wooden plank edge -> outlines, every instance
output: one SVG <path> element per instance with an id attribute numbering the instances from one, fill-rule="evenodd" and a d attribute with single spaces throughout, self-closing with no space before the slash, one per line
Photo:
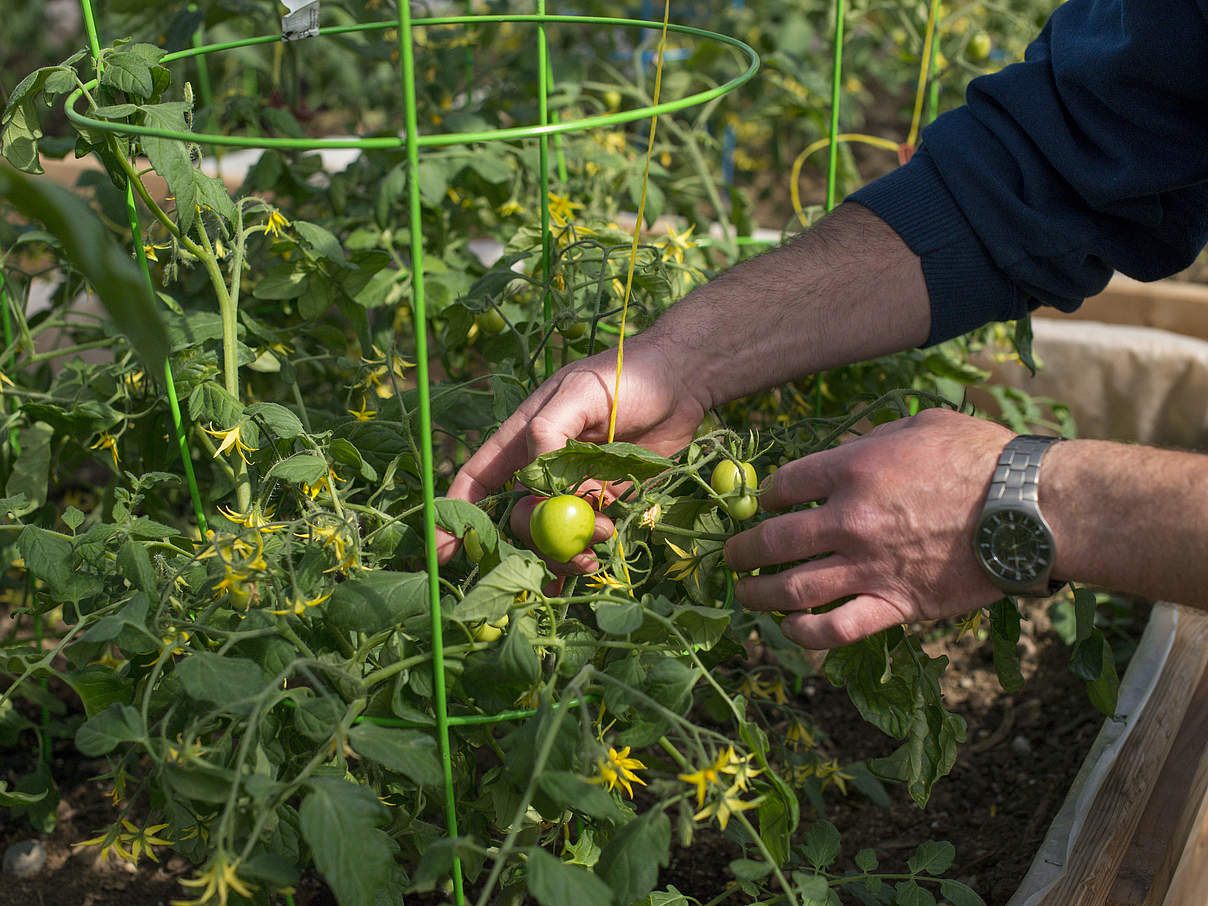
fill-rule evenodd
<path id="1" fill-rule="evenodd" d="M 1117 754 L 1133 733 L 1148 700 L 1155 690 L 1176 639 L 1180 614 L 1173 605 L 1159 604 L 1154 607 L 1138 646 L 1122 679 L 1119 692 L 1118 713 L 1126 718 L 1122 721 L 1105 720 L 1046 835 L 1035 854 L 1031 865 L 1006 906 L 1041 906 L 1049 893 L 1067 874 L 1072 849 L 1100 788 L 1115 762 Z"/>

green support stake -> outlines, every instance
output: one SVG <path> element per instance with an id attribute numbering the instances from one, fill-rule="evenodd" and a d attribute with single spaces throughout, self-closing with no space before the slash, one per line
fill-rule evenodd
<path id="1" fill-rule="evenodd" d="M 433 652 L 433 700 L 436 706 L 437 740 L 443 774 L 446 833 L 450 838 L 458 835 L 456 801 L 454 792 L 443 651 L 443 634 L 436 541 L 434 466 L 426 326 L 427 320 L 424 291 L 422 213 L 419 189 L 418 122 L 410 4 L 402 1 L 399 5 L 398 36 L 402 66 L 402 85 L 405 114 L 413 315 L 416 343 L 416 377 L 418 397 L 425 551 Z M 454 857 L 452 869 L 455 903 L 460 906 L 465 902 L 460 860 Z"/>
<path id="2" fill-rule="evenodd" d="M 838 145 L 836 138 L 839 133 L 839 112 L 841 96 L 842 59 L 844 38 L 845 10 L 845 0 L 836 0 L 835 7 L 834 46 L 833 64 L 831 112 L 829 130 L 828 164 L 826 202 L 826 211 L 832 211 L 835 205 L 835 198 Z"/>

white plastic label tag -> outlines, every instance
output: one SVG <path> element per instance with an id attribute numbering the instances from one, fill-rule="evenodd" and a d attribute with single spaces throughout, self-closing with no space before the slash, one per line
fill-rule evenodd
<path id="1" fill-rule="evenodd" d="M 317 36 L 319 28 L 319 0 L 280 0 L 290 10 L 282 19 L 282 41 L 292 41 Z"/>

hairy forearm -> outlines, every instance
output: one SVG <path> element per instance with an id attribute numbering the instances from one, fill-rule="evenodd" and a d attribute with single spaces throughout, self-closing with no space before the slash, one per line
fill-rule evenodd
<path id="1" fill-rule="evenodd" d="M 714 406 L 811 373 L 917 346 L 928 337 L 931 311 L 919 259 L 881 219 L 857 203 L 843 205 L 814 227 L 782 247 L 738 265 L 675 304 L 642 337 L 643 342 L 657 343 L 700 390 L 705 406 Z"/>
<path id="2" fill-rule="evenodd" d="M 1082 440 L 1059 443 L 1049 450 L 1042 465 L 1040 506 L 1053 530 L 1058 551 L 1053 576 L 1208 609 L 1208 455 L 1099 441 Z"/>

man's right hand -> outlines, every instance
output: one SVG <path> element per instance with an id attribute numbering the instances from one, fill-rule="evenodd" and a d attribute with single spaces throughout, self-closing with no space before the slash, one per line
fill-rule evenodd
<path id="1" fill-rule="evenodd" d="M 519 470 L 541 454 L 563 448 L 569 438 L 603 444 L 607 440 L 616 377 L 617 353 L 613 348 L 574 363 L 556 372 L 529 397 L 463 466 L 453 480 L 448 496 L 475 503 L 502 486 Z M 710 404 L 700 385 L 690 386 L 691 374 L 656 342 L 639 336 L 626 343 L 614 440 L 631 442 L 667 456 L 687 446 Z M 446 563 L 458 549 L 458 540 L 441 531 L 438 538 L 438 560 Z M 586 553 L 569 564 L 577 570 L 589 568 Z"/>

